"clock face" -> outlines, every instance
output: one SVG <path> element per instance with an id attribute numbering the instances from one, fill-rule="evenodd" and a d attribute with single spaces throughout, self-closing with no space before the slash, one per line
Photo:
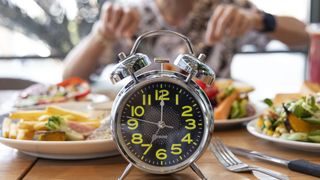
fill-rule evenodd
<path id="1" fill-rule="evenodd" d="M 123 108 L 119 110 L 117 122 L 117 134 L 127 154 L 132 157 L 150 165 L 162 167 L 166 167 L 175 165 L 185 161 L 195 153 L 202 141 L 204 132 L 204 117 L 197 99 L 188 91 L 179 85 L 168 82 L 156 82 L 145 85 L 123 100 Z"/>

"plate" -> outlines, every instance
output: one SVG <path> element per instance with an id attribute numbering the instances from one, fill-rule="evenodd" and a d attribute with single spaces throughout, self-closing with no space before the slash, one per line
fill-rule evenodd
<path id="1" fill-rule="evenodd" d="M 221 78 L 219 78 L 214 82 L 221 85 L 219 86 L 225 87 L 231 85 L 238 89 L 241 92 L 249 93 L 253 91 L 254 91 L 254 87 L 252 85 L 248 84 L 248 83 L 233 79 Z"/>
<path id="2" fill-rule="evenodd" d="M 221 129 L 226 128 L 232 127 L 244 124 L 244 123 L 249 122 L 249 121 L 257 118 L 262 112 L 262 107 L 259 106 L 252 103 L 251 104 L 254 108 L 256 113 L 252 116 L 247 117 L 243 118 L 232 119 L 216 120 L 214 122 L 215 128 Z"/>
<path id="3" fill-rule="evenodd" d="M 42 158 L 53 159 L 73 160 L 86 159 L 98 158 L 112 156 L 119 154 L 115 145 L 112 139 L 108 140 L 98 140 L 76 141 L 65 141 L 61 142 L 55 141 L 43 141 L 21 140 L 17 140 L 0 137 L 0 143 L 12 148 L 16 149 L 26 154 Z"/>
<path id="4" fill-rule="evenodd" d="M 58 103 L 52 103 L 37 105 L 25 107 L 17 108 L 13 107 L 13 109 L 20 110 L 34 110 L 38 109 L 39 110 L 44 109 L 48 106 L 58 106 L 62 108 L 65 108 L 73 110 L 77 110 L 82 111 L 87 109 L 87 107 L 90 103 L 94 103 L 109 102 L 110 100 L 111 99 L 107 96 L 102 94 L 88 94 L 87 96 L 87 100 L 81 101 L 69 101 Z"/>
<path id="5" fill-rule="evenodd" d="M 39 157 L 41 158 L 54 159 L 71 160 L 88 159 L 105 157 L 117 155 L 120 153 L 117 150 L 117 148 L 112 139 L 98 140 L 74 141 L 44 141 L 22 140 L 10 139 L 2 137 L 1 127 L 3 119 L 8 116 L 8 114 L 0 115 L 0 143 L 12 148 L 16 149 L 21 152 L 29 155 Z M 67 103 L 63 103 L 60 107 L 68 108 L 69 109 L 78 111 L 82 109 L 87 108 L 88 103 L 82 103 L 71 102 Z"/>
<path id="6" fill-rule="evenodd" d="M 277 138 L 273 137 L 263 134 L 257 130 L 256 125 L 256 123 L 258 119 L 257 119 L 250 121 L 247 125 L 247 129 L 249 132 L 250 133 L 255 136 L 262 139 L 273 142 L 277 144 L 285 147 L 294 149 L 299 150 L 311 152 L 315 152 L 319 153 L 320 151 L 320 143 L 302 142 L 297 141 L 293 141 Z"/>

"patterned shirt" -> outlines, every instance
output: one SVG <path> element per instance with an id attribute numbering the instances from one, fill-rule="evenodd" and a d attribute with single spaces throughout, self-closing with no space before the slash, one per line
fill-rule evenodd
<path id="1" fill-rule="evenodd" d="M 207 55 L 206 62 L 216 73 L 217 77 L 230 78 L 230 64 L 235 53 L 240 50 L 243 45 L 248 44 L 254 45 L 260 49 L 264 48 L 269 41 L 269 38 L 265 35 L 255 31 L 251 31 L 239 38 L 232 39 L 227 37 L 223 38 L 222 42 L 217 43 L 213 46 L 206 46 L 204 43 L 204 37 L 209 19 L 213 13 L 216 6 L 222 3 L 234 5 L 249 9 L 256 10 L 256 7 L 246 0 L 197 0 L 194 7 L 180 27 L 173 27 L 167 24 L 163 18 L 154 0 L 139 0 L 129 5 L 137 7 L 140 12 L 140 23 L 137 35 L 153 30 L 166 29 L 175 31 L 186 35 L 191 41 L 195 50 L 195 54 L 203 53 Z M 151 61 L 155 57 L 162 57 L 170 59 L 171 64 L 180 53 L 187 53 L 187 47 L 181 39 L 170 36 L 154 36 L 143 41 L 137 51 L 148 55 Z M 115 43 L 112 49 L 113 50 L 107 49 L 101 59 L 103 64 L 114 62 L 119 59 L 115 56 L 121 51 L 129 54 L 134 41 L 127 41 L 120 41 Z M 151 67 L 153 69 L 158 67 L 156 64 Z M 124 4 L 128 5 L 128 1 Z M 136 35 L 133 39 L 137 37 Z"/>

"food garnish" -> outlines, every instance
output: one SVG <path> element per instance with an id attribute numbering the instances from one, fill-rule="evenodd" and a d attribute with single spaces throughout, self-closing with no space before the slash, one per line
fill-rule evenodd
<path id="1" fill-rule="evenodd" d="M 84 140 L 84 136 L 81 134 L 71 129 L 67 124 L 66 120 L 60 116 L 51 116 L 46 124 L 46 126 L 49 130 L 53 130 L 53 132 L 58 131 L 65 133 L 67 139 L 69 140 L 73 140 L 75 141 L 80 140 Z"/>

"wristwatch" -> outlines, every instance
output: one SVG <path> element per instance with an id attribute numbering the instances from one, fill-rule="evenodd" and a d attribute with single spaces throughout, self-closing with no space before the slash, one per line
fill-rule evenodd
<path id="1" fill-rule="evenodd" d="M 271 14 L 267 13 L 263 11 L 261 11 L 262 17 L 263 29 L 259 32 L 274 32 L 276 28 L 277 25 L 275 17 Z"/>

